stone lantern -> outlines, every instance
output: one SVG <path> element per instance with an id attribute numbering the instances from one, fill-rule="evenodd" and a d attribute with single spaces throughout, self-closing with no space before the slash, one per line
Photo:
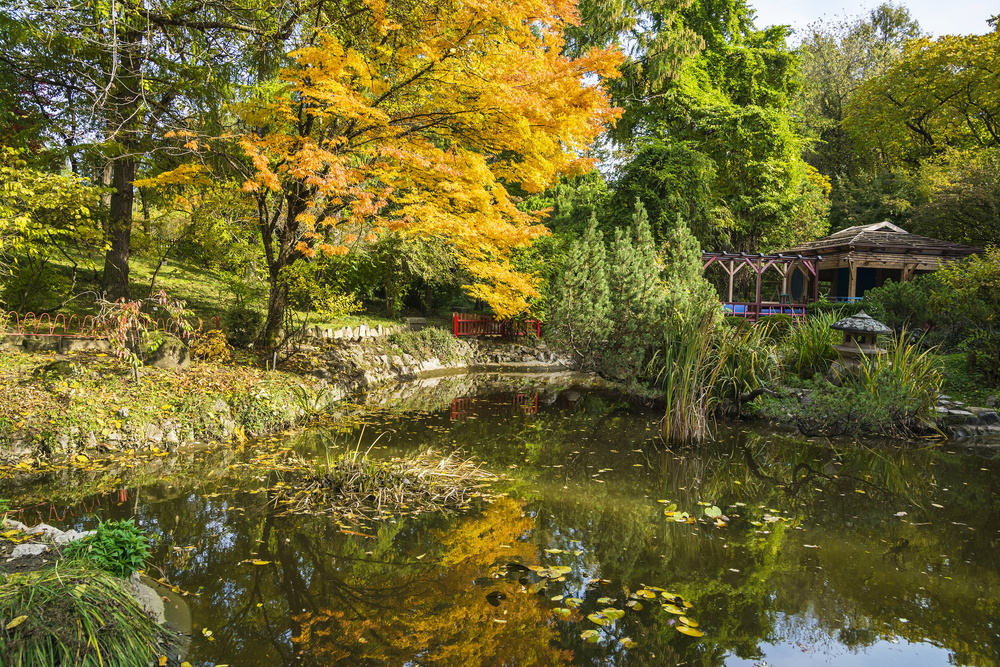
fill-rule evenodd
<path id="1" fill-rule="evenodd" d="M 883 354 L 887 351 L 877 347 L 877 335 L 882 334 L 889 334 L 893 331 L 884 324 L 876 320 L 862 310 L 855 315 L 838 321 L 831 325 L 832 329 L 843 331 L 843 343 L 833 346 L 839 357 L 832 365 L 830 375 L 835 378 L 845 373 L 855 373 L 861 369 L 863 357 Z"/>

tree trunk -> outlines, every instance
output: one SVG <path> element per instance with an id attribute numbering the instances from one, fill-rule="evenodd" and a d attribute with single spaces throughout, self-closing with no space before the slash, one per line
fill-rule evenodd
<path id="1" fill-rule="evenodd" d="M 278 284 L 276 280 L 272 280 L 269 295 L 267 317 L 258 342 L 266 346 L 273 345 L 278 342 L 278 334 L 283 324 L 285 311 L 287 304 L 287 285 Z"/>
<path id="2" fill-rule="evenodd" d="M 136 161 L 132 155 L 124 155 L 114 159 L 112 182 L 114 191 L 111 195 L 108 231 L 108 241 L 110 246 L 106 254 L 103 281 L 107 300 L 130 299 L 129 276 L 129 263 L 134 191 L 133 184 L 135 176 Z"/>

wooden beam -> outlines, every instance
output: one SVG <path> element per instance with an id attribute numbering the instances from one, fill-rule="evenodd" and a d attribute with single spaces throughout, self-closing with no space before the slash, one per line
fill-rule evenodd
<path id="1" fill-rule="evenodd" d="M 857 267 L 852 261 L 849 267 L 850 274 L 848 290 L 848 295 L 847 295 L 849 299 L 854 298 L 856 295 Z"/>

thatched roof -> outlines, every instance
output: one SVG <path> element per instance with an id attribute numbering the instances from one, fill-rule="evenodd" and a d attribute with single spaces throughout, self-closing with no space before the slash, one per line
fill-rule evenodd
<path id="1" fill-rule="evenodd" d="M 825 255 L 840 252 L 865 249 L 895 253 L 916 252 L 922 254 L 957 255 L 962 256 L 983 252 L 978 248 L 912 234 L 888 221 L 879 223 L 850 227 L 823 238 L 781 251 L 782 254 Z"/>

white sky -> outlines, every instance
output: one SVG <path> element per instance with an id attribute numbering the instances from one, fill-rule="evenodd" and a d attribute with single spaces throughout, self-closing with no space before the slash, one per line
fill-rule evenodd
<path id="1" fill-rule="evenodd" d="M 905 5 L 924 31 L 935 37 L 950 34 L 984 34 L 991 30 L 985 20 L 1000 12 L 1000 3 L 996 0 L 904 0 L 895 4 Z M 756 10 L 757 19 L 754 24 L 759 28 L 779 24 L 787 24 L 795 28 L 803 29 L 810 23 L 819 19 L 826 21 L 858 17 L 883 3 L 878 0 L 748 0 L 748 4 Z M 794 44 L 801 41 L 793 34 L 789 41 Z"/>

